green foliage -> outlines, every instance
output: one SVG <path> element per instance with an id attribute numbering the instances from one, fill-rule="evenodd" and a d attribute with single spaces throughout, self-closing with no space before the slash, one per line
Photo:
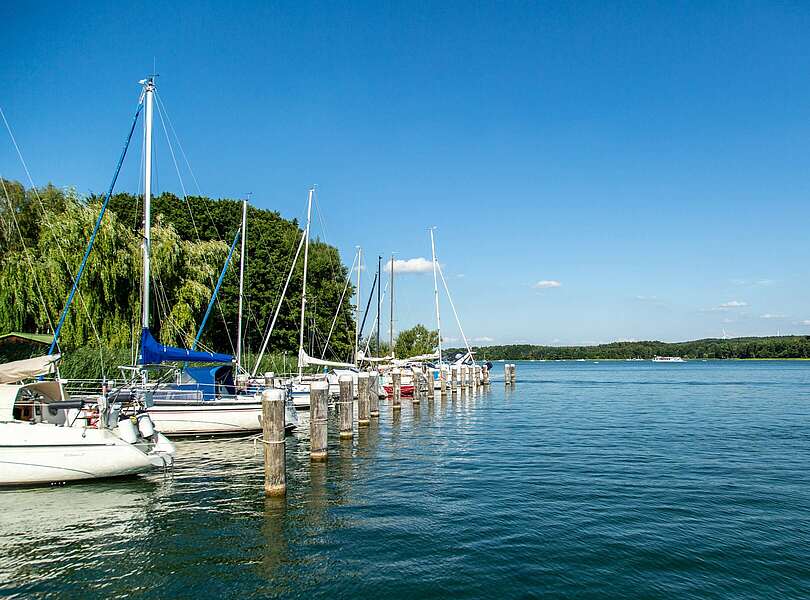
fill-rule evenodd
<path id="1" fill-rule="evenodd" d="M 0 203 L 0 331 L 51 332 L 63 308 L 89 238 L 100 208 L 101 197 L 84 198 L 49 185 L 35 193 L 16 182 L 3 181 L 11 199 L 11 210 L 3 192 Z M 153 198 L 152 255 L 152 330 L 163 343 L 190 346 L 201 321 L 229 247 L 241 223 L 241 202 L 194 197 L 188 203 L 168 193 Z M 69 353 L 88 344 L 97 346 L 96 331 L 105 348 L 130 348 L 139 335 L 141 268 L 141 197 L 119 193 L 112 198 L 60 339 L 61 348 Z M 245 300 L 245 349 L 257 352 L 274 310 L 302 233 L 296 221 L 284 220 L 277 212 L 250 207 L 248 213 Z M 308 283 L 307 337 L 311 354 L 321 356 L 347 273 L 335 248 L 316 240 L 310 244 Z M 201 340 L 202 346 L 223 352 L 234 351 L 238 297 L 238 251 L 224 279 L 217 303 Z M 303 267 L 299 260 L 267 350 L 275 352 L 297 351 Z M 349 359 L 353 346 L 354 326 L 350 304 L 344 299 L 326 357 Z M 346 299 L 354 292 L 350 285 Z"/>
<path id="2" fill-rule="evenodd" d="M 502 360 L 621 359 L 639 358 L 650 359 L 656 356 L 678 356 L 689 359 L 739 359 L 762 358 L 810 358 L 810 336 L 781 336 L 777 337 L 749 337 L 729 339 L 706 339 L 675 343 L 667 343 L 658 341 L 618 342 L 594 346 L 570 346 L 566 347 L 525 345 L 511 345 L 480 347 L 474 347 L 477 358 L 489 360 Z M 445 354 L 450 355 L 466 350 L 448 349 Z"/>
<path id="3" fill-rule="evenodd" d="M 438 331 L 430 331 L 424 326 L 419 324 L 411 328 L 400 332 L 395 341 L 395 356 L 402 359 L 406 358 L 435 352 L 438 346 L 439 338 Z"/>

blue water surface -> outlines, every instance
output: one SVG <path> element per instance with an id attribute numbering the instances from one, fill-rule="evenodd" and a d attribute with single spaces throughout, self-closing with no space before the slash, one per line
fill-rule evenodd
<path id="1" fill-rule="evenodd" d="M 341 444 L 332 415 L 328 463 L 310 464 L 306 430 L 287 439 L 288 496 L 282 501 L 263 498 L 261 456 L 248 439 L 178 441 L 179 460 L 171 479 L 159 475 L 54 488 L 0 491 L 0 596 L 82 598 L 101 597 L 466 598 L 810 598 L 810 361 L 693 361 L 683 364 L 588 362 L 517 362 L 518 383 L 509 389 L 498 376 L 489 388 L 457 398 L 435 399 L 414 407 L 407 399 L 398 415 L 383 401 L 380 419 Z"/>

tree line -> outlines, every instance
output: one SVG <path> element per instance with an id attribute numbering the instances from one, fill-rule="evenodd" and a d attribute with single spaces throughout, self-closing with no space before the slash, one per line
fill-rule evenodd
<path id="1" fill-rule="evenodd" d="M 49 186 L 28 190 L 19 182 L 3 180 L 0 219 L 0 333 L 14 331 L 50 334 L 63 308 L 100 209 L 101 196 L 81 197 L 72 190 Z M 165 192 L 152 200 L 152 332 L 164 343 L 187 347 L 191 346 L 234 237 L 241 224 L 241 201 L 200 197 L 181 198 Z M 121 192 L 112 197 L 60 339 L 60 348 L 67 353 L 97 344 L 112 350 L 134 347 L 140 332 L 141 284 L 142 196 Z M 247 352 L 257 352 L 274 311 L 303 232 L 297 221 L 282 218 L 278 212 L 249 206 L 248 213 L 244 307 L 244 346 Z M 307 349 L 312 355 L 347 361 L 353 350 L 355 326 L 350 301 L 354 290 L 350 282 L 341 304 L 340 300 L 348 274 L 335 247 L 314 239 L 310 245 L 308 270 Z M 238 244 L 202 339 L 200 346 L 229 354 L 234 351 L 237 326 L 239 254 Z M 302 259 L 298 261 L 269 345 L 272 352 L 297 352 L 303 273 Z M 327 350 L 325 342 L 336 313 L 337 319 Z"/>
<path id="2" fill-rule="evenodd" d="M 767 337 L 746 337 L 727 339 L 710 338 L 691 341 L 672 343 L 657 341 L 619 342 L 590 346 L 547 346 L 522 344 L 473 347 L 479 360 L 524 360 L 631 359 L 635 358 L 650 359 L 656 356 L 678 356 L 689 359 L 767 359 L 810 358 L 810 336 L 771 336 Z M 445 357 L 451 357 L 467 351 L 464 349 L 447 349 Z"/>

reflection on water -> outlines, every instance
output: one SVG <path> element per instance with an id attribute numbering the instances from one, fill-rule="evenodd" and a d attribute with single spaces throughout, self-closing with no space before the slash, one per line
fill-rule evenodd
<path id="1" fill-rule="evenodd" d="M 810 416 L 810 363 L 695 363 L 670 367 L 641 363 L 553 363 L 519 364 L 517 386 L 504 386 L 502 378 L 474 391 L 427 398 L 418 406 L 405 399 L 400 412 L 381 402 L 381 415 L 341 442 L 334 414 L 329 417 L 329 461 L 311 463 L 307 413 L 301 413 L 301 429 L 287 438 L 287 498 L 263 498 L 261 454 L 250 439 L 180 440 L 174 474 L 0 492 L 0 595 L 88 598 L 114 596 L 195 598 L 199 596 L 257 597 L 516 598 L 541 595 L 555 597 L 806 597 L 810 559 L 810 477 L 806 468 L 810 440 L 805 432 Z"/>

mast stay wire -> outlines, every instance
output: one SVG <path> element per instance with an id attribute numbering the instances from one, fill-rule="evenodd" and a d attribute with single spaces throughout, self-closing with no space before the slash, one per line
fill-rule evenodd
<path id="1" fill-rule="evenodd" d="M 37 187 L 36 188 L 26 162 L 22 154 L 16 139 L 4 112 L 0 106 L 0 114 L 17 153 L 19 159 L 23 167 L 32 190 L 39 204 L 43 216 L 43 220 L 52 232 L 56 229 L 45 208 Z M 91 317 L 82 293 L 77 287 L 76 291 L 79 298 L 80 303 L 98 344 L 99 349 L 103 359 L 102 341 L 95 324 Z M 56 246 L 65 265 L 73 285 L 76 285 L 76 280 L 67 258 L 58 235 L 55 240 Z"/>
<path id="2" fill-rule="evenodd" d="M 174 150 L 171 138 L 166 127 L 166 121 L 171 125 L 170 120 L 164 104 L 156 92 L 155 93 L 157 100 L 157 110 L 170 152 L 172 159 L 182 192 L 184 201 L 188 210 L 197 241 L 202 242 L 189 200 L 189 198 L 179 167 Z M 235 347 L 233 342 L 225 315 L 218 297 L 215 301 L 224 325 L 224 328 L 232 351 L 235 353 Z M 219 241 L 222 241 L 206 204 L 205 206 L 206 210 L 216 233 Z M 213 278 L 209 272 L 208 277 L 212 291 L 215 286 Z M 173 126 L 172 128 L 178 147 L 181 148 L 179 140 Z M 189 170 L 198 188 L 200 187 L 197 183 L 189 164 Z M 166 113 L 166 119 L 164 121 L 164 113 Z"/>
<path id="3" fill-rule="evenodd" d="M 48 322 L 51 332 L 54 333 L 54 326 L 39 283 L 39 279 L 34 268 L 32 259 L 22 234 L 10 196 L 6 186 L 5 180 L 0 174 L 0 183 L 2 183 L 3 190 L 9 207 L 9 211 L 21 241 L 23 252 L 32 275 L 37 292 Z"/>

